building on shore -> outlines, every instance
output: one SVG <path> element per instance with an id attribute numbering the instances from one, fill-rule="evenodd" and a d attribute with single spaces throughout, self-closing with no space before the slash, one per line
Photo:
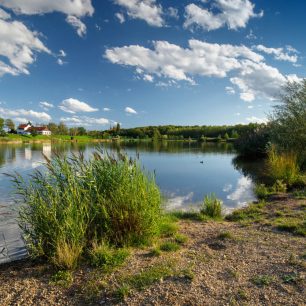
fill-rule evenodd
<path id="1" fill-rule="evenodd" d="M 26 123 L 28 124 L 20 124 L 17 129 L 17 134 L 24 135 L 30 135 L 34 133 L 32 132 L 36 132 L 38 135 L 42 135 L 49 136 L 52 134 L 48 127 L 46 126 L 33 126 L 31 122 Z"/>

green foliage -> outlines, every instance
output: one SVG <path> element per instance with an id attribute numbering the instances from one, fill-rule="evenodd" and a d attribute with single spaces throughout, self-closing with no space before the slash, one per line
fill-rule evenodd
<path id="1" fill-rule="evenodd" d="M 281 150 L 289 152 L 296 152 L 299 164 L 299 165 L 306 167 L 306 132 L 306 78 L 301 82 L 288 82 L 284 89 L 280 99 L 280 104 L 276 106 L 273 113 L 270 118 L 272 122 L 271 135 L 272 140 L 277 146 Z"/>
<path id="2" fill-rule="evenodd" d="M 264 185 L 266 184 L 256 184 L 254 188 L 254 191 L 258 199 L 262 200 L 267 198 L 268 197 L 270 193 L 268 189 L 269 188 Z"/>
<path id="3" fill-rule="evenodd" d="M 137 274 L 125 277 L 120 282 L 124 285 L 122 286 L 128 287 L 132 289 L 142 290 L 156 282 L 162 280 L 162 279 L 173 275 L 175 270 L 174 269 L 174 264 L 171 262 L 162 263 L 164 262 L 157 264 L 154 266 L 150 267 L 143 271 Z"/>
<path id="4" fill-rule="evenodd" d="M 15 125 L 13 121 L 14 120 L 8 119 L 6 119 L 5 122 L 5 126 L 11 131 L 15 130 Z"/>
<path id="5" fill-rule="evenodd" d="M 287 218 L 280 218 L 275 221 L 276 227 L 279 230 L 289 232 L 295 234 L 295 235 L 306 236 L 306 221 L 299 218 L 291 218 L 285 217 Z"/>
<path id="6" fill-rule="evenodd" d="M 123 264 L 130 253 L 128 249 L 124 248 L 120 248 L 118 249 L 110 246 L 106 243 L 104 242 L 98 245 L 94 243 L 93 248 L 90 252 L 90 263 L 95 267 L 99 267 L 104 269 L 102 270 L 108 271 L 113 269 Z"/>
<path id="7" fill-rule="evenodd" d="M 272 187 L 271 188 L 272 192 L 274 192 L 279 193 L 277 192 L 285 193 L 287 190 L 287 184 L 285 183 L 281 180 L 276 180 L 276 181 Z"/>
<path id="8" fill-rule="evenodd" d="M 175 235 L 178 230 L 178 227 L 176 223 L 174 222 L 178 221 L 170 215 L 163 215 L 160 221 L 159 226 L 158 233 L 159 231 L 159 236 L 164 237 L 170 237 Z"/>
<path id="9" fill-rule="evenodd" d="M 235 141 L 234 145 L 240 156 L 255 157 L 260 157 L 266 155 L 266 149 L 268 144 L 270 140 L 270 127 L 264 124 L 260 125 L 249 125 L 247 130 L 245 130 L 241 133 L 239 138 Z"/>
<path id="10" fill-rule="evenodd" d="M 188 241 L 188 237 L 186 235 L 180 234 L 176 234 L 174 237 L 176 243 L 181 244 L 183 244 L 187 242 Z"/>
<path id="11" fill-rule="evenodd" d="M 223 240 L 234 240 L 234 237 L 232 233 L 228 231 L 223 231 L 225 232 L 221 232 L 217 237 L 218 239 Z"/>
<path id="12" fill-rule="evenodd" d="M 260 287 L 262 287 L 270 285 L 275 279 L 273 276 L 269 275 L 259 275 L 255 276 L 252 280 L 254 284 Z"/>
<path id="13" fill-rule="evenodd" d="M 4 122 L 5 122 L 3 118 L 0 117 L 0 136 L 5 136 L 4 127 Z"/>
<path id="14" fill-rule="evenodd" d="M 61 270 L 57 272 L 51 277 L 50 283 L 56 285 L 64 287 L 68 287 L 72 284 L 73 280 L 73 277 L 71 272 L 69 271 Z"/>
<path id="15" fill-rule="evenodd" d="M 169 252 L 174 252 L 180 249 L 180 247 L 178 243 L 177 242 L 169 241 L 165 241 L 167 242 L 163 242 L 160 246 L 160 250 L 162 251 Z"/>
<path id="16" fill-rule="evenodd" d="M 69 157 L 61 156 L 56 156 L 51 160 L 47 160 L 44 171 L 35 171 L 28 182 L 18 175 L 13 177 L 22 207 L 20 212 L 19 223 L 25 234 L 32 254 L 46 257 L 61 267 L 64 258 L 70 253 L 68 264 L 74 266 L 84 249 L 88 249 L 94 241 L 106 240 L 117 246 L 147 243 L 158 233 L 161 216 L 160 205 L 161 199 L 159 190 L 152 176 L 147 176 L 136 162 L 130 161 L 124 156 L 112 157 L 97 151 L 92 159 L 86 161 L 83 155 Z M 70 255 L 75 253 L 75 257 Z"/>
<path id="17" fill-rule="evenodd" d="M 270 177 L 275 181 L 280 180 L 285 183 L 289 185 L 293 185 L 297 181 L 299 177 L 299 167 L 297 161 L 297 154 L 293 152 L 278 152 L 275 146 L 273 145 L 269 148 L 268 157 L 268 172 Z"/>
<path id="18" fill-rule="evenodd" d="M 218 219 L 222 218 L 222 201 L 216 198 L 215 194 L 210 194 L 212 195 L 206 195 L 201 209 L 200 212 L 204 215 L 214 219 Z"/>
<path id="19" fill-rule="evenodd" d="M 240 221 L 238 222 L 245 221 L 249 221 L 254 222 L 259 221 L 263 218 L 264 210 L 263 212 L 263 207 L 265 204 L 265 202 L 261 202 L 258 204 L 251 204 L 246 207 L 240 209 L 234 210 L 231 214 L 226 216 L 226 219 L 230 221 Z"/>

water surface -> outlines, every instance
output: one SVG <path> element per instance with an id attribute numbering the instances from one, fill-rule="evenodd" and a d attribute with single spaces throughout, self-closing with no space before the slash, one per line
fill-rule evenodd
<path id="1" fill-rule="evenodd" d="M 155 173 L 156 181 L 162 192 L 166 209 L 188 209 L 199 206 L 202 202 L 205 195 L 214 192 L 218 198 L 222 199 L 226 208 L 231 209 L 245 204 L 255 199 L 253 192 L 252 172 L 244 170 L 257 167 L 244 167 L 244 162 L 236 159 L 236 153 L 231 145 L 222 143 L 218 144 L 214 143 L 205 144 L 167 141 L 162 143 L 144 142 L 131 142 L 123 144 L 114 143 L 102 144 L 104 149 L 114 153 L 122 150 L 132 157 L 139 157 L 139 161 L 145 169 Z M 24 250 L 16 220 L 18 208 L 14 202 L 13 187 L 9 178 L 3 174 L 17 172 L 26 177 L 36 169 L 41 168 L 44 161 L 43 154 L 51 158 L 54 151 L 70 154 L 82 151 L 88 159 L 97 146 L 96 144 L 81 144 L 75 143 L 53 144 L 48 143 L 44 144 L 17 144 L 0 145 L 0 261 L 15 259 L 24 256 Z M 4 247 L 5 251 L 1 253 Z"/>

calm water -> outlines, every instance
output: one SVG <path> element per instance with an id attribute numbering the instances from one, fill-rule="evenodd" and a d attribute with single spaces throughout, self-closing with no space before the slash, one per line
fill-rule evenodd
<path id="1" fill-rule="evenodd" d="M 115 144 L 103 144 L 107 150 L 115 152 L 122 149 L 129 155 L 134 157 L 138 152 L 141 163 L 145 169 L 155 172 L 157 183 L 160 187 L 165 198 L 165 205 L 169 208 L 187 208 L 191 205 L 198 205 L 206 194 L 213 192 L 222 199 L 226 207 L 233 208 L 255 199 L 252 191 L 253 183 L 250 175 L 243 173 L 243 168 L 235 162 L 236 153 L 230 144 L 205 144 L 164 142 L 156 144 L 150 143 L 128 143 L 120 146 Z M 34 169 L 42 167 L 43 159 L 42 153 L 51 158 L 53 149 L 66 153 L 82 151 L 88 158 L 97 145 L 93 144 L 69 144 L 60 145 L 42 144 L 12 145 L 0 145 L 0 222 L 15 217 L 11 181 L 2 173 L 10 173 L 17 172 L 25 176 L 31 173 Z"/>
<path id="2" fill-rule="evenodd" d="M 236 154 L 231 145 L 227 144 L 205 144 L 174 142 L 150 143 L 127 143 L 123 145 L 113 144 L 103 144 L 104 148 L 111 152 L 123 150 L 131 157 L 139 156 L 140 161 L 144 168 L 155 173 L 157 182 L 164 196 L 164 204 L 167 209 L 186 209 L 200 205 L 205 195 L 213 192 L 223 200 L 225 206 L 230 209 L 240 206 L 255 199 L 253 192 L 253 170 L 258 169 L 258 165 L 243 162 L 236 158 Z M 68 153 L 81 151 L 89 158 L 96 147 L 96 144 L 68 144 L 34 144 L 12 145 L 0 145 L 0 263 L 24 256 L 24 250 L 16 220 L 18 209 L 15 205 L 12 184 L 9 178 L 3 174 L 17 172 L 24 176 L 30 175 L 33 170 L 41 167 L 44 160 L 42 153 L 51 158 L 53 150 Z M 7 254 L 1 254 L 4 245 Z"/>

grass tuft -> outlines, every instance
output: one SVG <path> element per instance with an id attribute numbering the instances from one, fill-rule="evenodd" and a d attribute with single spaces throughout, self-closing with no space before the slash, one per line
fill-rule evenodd
<path id="1" fill-rule="evenodd" d="M 160 250 L 166 252 L 175 252 L 179 250 L 180 249 L 180 245 L 178 243 L 170 241 L 166 241 L 168 242 L 163 242 L 160 246 Z"/>
<path id="2" fill-rule="evenodd" d="M 72 272 L 63 270 L 63 271 L 60 270 L 53 275 L 50 280 L 50 283 L 55 285 L 64 287 L 68 287 L 72 284 L 73 280 Z"/>
<path id="3" fill-rule="evenodd" d="M 93 248 L 90 253 L 90 262 L 92 266 L 96 267 L 103 268 L 104 271 L 110 271 L 117 267 L 122 265 L 130 254 L 129 250 L 125 248 L 116 249 L 116 248 L 111 247 L 107 244 L 106 243 L 102 243 L 98 245 L 94 244 Z"/>
<path id="4" fill-rule="evenodd" d="M 202 207 L 200 211 L 202 215 L 209 217 L 213 219 L 221 219 L 222 217 L 222 201 L 216 198 L 217 197 L 213 194 L 205 196 L 204 201 Z"/>

